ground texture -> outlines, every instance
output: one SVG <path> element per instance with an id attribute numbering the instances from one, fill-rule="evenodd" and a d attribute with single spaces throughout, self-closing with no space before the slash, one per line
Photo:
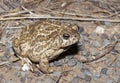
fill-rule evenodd
<path id="1" fill-rule="evenodd" d="M 119 21 L 120 17 L 120 5 L 120 1 L 118 0 L 104 0 L 104 2 L 101 0 L 20 0 L 0 0 L 0 20 L 1 18 L 2 17 L 6 18 L 9 17 L 13 17 L 27 15 L 28 13 L 17 14 L 19 13 L 17 12 L 23 10 L 22 9 L 18 7 L 23 3 L 22 7 L 24 11 L 32 10 L 34 9 L 33 13 L 45 16 L 47 17 L 52 16 L 62 17 L 79 18 L 91 18 L 88 20 L 64 20 L 59 19 L 60 21 L 64 21 L 71 24 L 77 24 L 79 27 L 80 37 L 81 37 L 78 43 L 72 46 L 71 47 L 68 51 L 60 55 L 61 56 L 51 62 L 50 63 L 51 66 L 56 66 L 61 69 L 63 70 L 61 71 L 56 71 L 50 74 L 44 74 L 41 72 L 36 68 L 34 72 L 28 71 L 24 71 L 21 69 L 22 67 L 20 59 L 19 61 L 11 62 L 17 58 L 14 54 L 15 54 L 12 48 L 12 38 L 13 33 L 21 27 L 31 23 L 32 22 L 38 20 L 30 19 L 10 20 L 0 21 L 0 75 L 0 83 L 120 83 L 120 29 L 120 21 Z M 16 13 L 16 15 L 11 16 L 10 12 Z M 109 19 L 107 21 L 103 20 L 105 19 Z M 117 20 L 118 22 L 114 22 L 114 20 Z M 29 11 L 29 14 L 33 15 L 35 14 L 31 14 Z M 52 20 L 56 20 L 54 19 L 49 19 Z M 101 21 L 98 19 L 102 19 Z M 95 19 L 97 20 L 92 20 Z M 95 61 L 93 60 L 96 59 Z"/>

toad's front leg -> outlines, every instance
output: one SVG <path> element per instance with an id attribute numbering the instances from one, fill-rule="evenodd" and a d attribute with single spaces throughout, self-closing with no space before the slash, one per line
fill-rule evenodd
<path id="1" fill-rule="evenodd" d="M 55 67 L 50 67 L 49 65 L 49 61 L 54 59 L 60 54 L 65 51 L 64 49 L 54 50 L 56 49 L 51 49 L 49 50 L 48 50 L 41 55 L 39 61 L 39 68 L 42 72 L 47 73 L 51 73 L 57 70 L 58 68 L 54 66 Z"/>
<path id="2" fill-rule="evenodd" d="M 56 71 L 57 68 L 55 67 L 50 67 L 49 65 L 49 61 L 47 57 L 44 57 L 40 59 L 38 68 L 44 73 L 51 73 L 55 71 Z"/>

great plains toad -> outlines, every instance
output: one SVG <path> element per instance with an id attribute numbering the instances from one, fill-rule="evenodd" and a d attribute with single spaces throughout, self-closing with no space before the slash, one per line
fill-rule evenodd
<path id="1" fill-rule="evenodd" d="M 79 35 L 78 28 L 76 25 L 72 25 L 64 23 L 57 21 L 50 21 L 46 20 L 44 21 L 39 21 L 22 28 L 22 30 L 19 37 L 14 37 L 13 42 L 13 48 L 15 51 L 18 57 L 22 58 L 21 59 L 25 58 L 30 60 L 32 62 L 36 62 L 39 63 L 39 68 L 42 72 L 47 73 L 53 72 L 55 69 L 54 67 L 50 67 L 49 65 L 49 61 L 53 60 L 55 58 L 63 52 L 67 50 L 69 47 L 70 46 L 78 42 L 80 37 Z M 29 63 L 30 63 L 29 61 L 25 61 Z"/>

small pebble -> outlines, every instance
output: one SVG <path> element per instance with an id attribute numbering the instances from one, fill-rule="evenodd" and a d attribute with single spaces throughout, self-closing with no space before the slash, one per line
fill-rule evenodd
<path id="1" fill-rule="evenodd" d="M 27 83 L 31 83 L 31 82 L 33 78 L 32 77 L 28 77 L 26 78 L 27 82 Z"/>
<path id="2" fill-rule="evenodd" d="M 73 78 L 70 82 L 71 83 L 79 83 L 79 79 L 81 79 L 77 76 Z"/>
<path id="3" fill-rule="evenodd" d="M 99 52 L 97 49 L 93 49 L 95 50 L 91 51 L 91 57 L 95 57 L 96 55 L 96 58 Z"/>
<path id="4" fill-rule="evenodd" d="M 90 77 L 92 76 L 86 75 L 85 76 L 85 80 L 87 81 L 91 81 L 92 78 Z"/>
<path id="5" fill-rule="evenodd" d="M 85 74 L 83 72 L 78 75 L 78 76 L 80 79 L 84 79 L 85 78 Z"/>
<path id="6" fill-rule="evenodd" d="M 120 56 L 119 56 L 117 58 L 120 62 Z"/>
<path id="7" fill-rule="evenodd" d="M 112 36 L 111 40 L 114 41 L 116 40 L 116 37 L 114 36 Z"/>
<path id="8" fill-rule="evenodd" d="M 107 68 L 102 68 L 101 71 L 102 74 L 106 74 L 108 70 Z"/>
<path id="9" fill-rule="evenodd" d="M 114 73 L 113 69 L 109 69 L 107 72 L 107 75 L 112 76 L 113 72 Z"/>
<path id="10" fill-rule="evenodd" d="M 90 81 L 86 81 L 83 83 L 90 83 Z"/>
<path id="11" fill-rule="evenodd" d="M 118 83 L 120 82 L 120 75 L 116 75 L 112 77 L 115 82 Z"/>
<path id="12" fill-rule="evenodd" d="M 120 68 L 120 61 L 117 61 L 116 64 L 116 66 Z"/>
<path id="13" fill-rule="evenodd" d="M 90 52 L 84 51 L 82 51 L 82 55 L 86 57 L 88 57 L 90 54 Z"/>
<path id="14" fill-rule="evenodd" d="M 71 55 L 69 55 L 64 58 L 69 60 L 73 58 L 75 56 Z"/>
<path id="15" fill-rule="evenodd" d="M 116 74 L 119 75 L 120 75 L 120 70 L 116 71 Z"/>
<path id="16" fill-rule="evenodd" d="M 10 55 L 14 55 L 14 52 L 12 47 L 8 49 L 10 50 L 9 51 Z"/>
<path id="17" fill-rule="evenodd" d="M 44 83 L 40 80 L 38 80 L 34 83 Z"/>
<path id="18" fill-rule="evenodd" d="M 20 79 L 21 83 L 25 83 L 26 77 L 21 77 Z"/>
<path id="19" fill-rule="evenodd" d="M 35 71 L 34 70 L 33 75 L 37 77 L 42 75 L 39 71 Z"/>
<path id="20" fill-rule="evenodd" d="M 67 65 L 71 67 L 76 65 L 77 63 L 78 62 L 74 59 L 70 59 L 67 64 L 69 64 Z"/>
<path id="21" fill-rule="evenodd" d="M 104 74 L 102 76 L 101 74 L 101 79 L 105 80 L 109 79 L 109 76 Z"/>
<path id="22" fill-rule="evenodd" d="M 55 82 L 52 78 L 48 77 L 46 78 L 45 78 L 43 83 L 55 83 Z"/>
<path id="23" fill-rule="evenodd" d="M 4 56 L 1 57 L 1 60 L 4 61 L 8 61 L 10 57 L 8 52 L 7 51 L 4 55 Z"/>
<path id="24" fill-rule="evenodd" d="M 116 63 L 111 63 L 109 60 L 109 63 L 107 62 L 111 67 L 116 67 Z M 110 63 L 112 64 L 109 64 Z"/>
<path id="25" fill-rule="evenodd" d="M 110 44 L 110 40 L 104 39 L 103 41 L 103 45 L 106 46 Z"/>
<path id="26" fill-rule="evenodd" d="M 24 64 L 22 68 L 23 71 L 27 71 L 30 70 L 29 66 L 26 64 Z"/>
<path id="27" fill-rule="evenodd" d="M 0 74 L 0 81 L 4 78 L 3 74 Z"/>
<path id="28" fill-rule="evenodd" d="M 49 63 L 50 66 L 54 66 L 54 62 L 50 62 L 52 63 Z"/>
<path id="29" fill-rule="evenodd" d="M 93 32 L 92 32 L 89 37 L 92 39 L 97 39 L 98 35 L 97 33 Z"/>
<path id="30" fill-rule="evenodd" d="M 102 76 L 98 73 L 94 73 L 93 75 L 93 79 L 97 80 L 98 79 Z"/>
<path id="31" fill-rule="evenodd" d="M 21 71 L 21 77 L 25 77 L 27 72 L 25 72 Z"/>
<path id="32" fill-rule="evenodd" d="M 83 67 L 83 63 L 78 61 L 77 62 L 77 67 L 80 69 L 84 68 Z"/>
<path id="33" fill-rule="evenodd" d="M 5 45 L 1 43 L 0 44 L 0 52 L 5 52 L 7 49 Z"/>
<path id="34" fill-rule="evenodd" d="M 7 42 L 8 41 L 6 44 L 6 45 L 8 49 L 11 48 L 12 48 L 12 44 L 8 38 Z"/>
<path id="35" fill-rule="evenodd" d="M 57 66 L 62 66 L 64 62 L 62 61 L 64 60 L 57 60 L 59 61 L 54 61 L 54 65 Z"/>
<path id="36" fill-rule="evenodd" d="M 108 35 L 105 33 L 104 32 L 101 36 L 101 39 L 109 39 Z"/>
<path id="37" fill-rule="evenodd" d="M 69 61 L 71 58 L 72 60 L 74 56 L 73 55 L 69 55 L 65 57 L 64 61 L 65 63 Z"/>
<path id="38" fill-rule="evenodd" d="M 83 39 L 85 41 L 89 41 L 89 37 L 88 39 L 89 34 L 86 33 L 86 34 L 81 35 L 81 39 Z"/>
<path id="39" fill-rule="evenodd" d="M 113 80 L 109 79 L 108 78 L 106 83 L 113 83 Z"/>
<path id="40" fill-rule="evenodd" d="M 18 63 L 14 63 L 14 68 L 17 70 L 21 70 L 21 65 Z"/>
<path id="41" fill-rule="evenodd" d="M 52 75 L 54 76 L 58 76 L 57 77 L 61 76 L 61 73 L 63 72 L 59 71 L 55 71 L 55 73 L 54 71 Z"/>
<path id="42" fill-rule="evenodd" d="M 81 71 L 86 75 L 91 75 L 90 70 L 87 68 L 83 68 Z"/>
<path id="43" fill-rule="evenodd" d="M 107 26 L 111 26 L 111 22 L 108 21 L 104 21 L 104 24 Z"/>
<path id="44" fill-rule="evenodd" d="M 100 26 L 97 26 L 95 30 L 96 33 L 99 34 L 103 34 L 104 32 L 104 28 Z"/>
<path id="45" fill-rule="evenodd" d="M 5 82 L 3 83 L 17 83 L 11 80 L 5 80 Z"/>
<path id="46" fill-rule="evenodd" d="M 14 77 L 20 77 L 21 76 L 21 72 L 17 71 L 16 71 L 14 75 L 16 76 Z"/>
<path id="47" fill-rule="evenodd" d="M 84 27 L 79 27 L 79 31 L 80 33 L 84 32 Z"/>
<path id="48" fill-rule="evenodd" d="M 14 63 L 9 63 L 5 64 L 5 65 L 8 70 L 8 72 L 11 68 L 12 70 L 13 64 Z"/>
<path id="49" fill-rule="evenodd" d="M 92 45 L 95 47 L 100 47 L 102 45 L 97 41 L 92 41 Z"/>

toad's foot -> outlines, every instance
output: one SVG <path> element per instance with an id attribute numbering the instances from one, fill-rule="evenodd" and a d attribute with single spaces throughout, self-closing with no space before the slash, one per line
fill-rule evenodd
<path id="1" fill-rule="evenodd" d="M 33 71 L 34 71 L 32 62 L 27 58 L 24 58 L 24 62 L 25 61 L 27 65 L 33 73 Z"/>
<path id="2" fill-rule="evenodd" d="M 25 64 L 28 66 L 31 71 L 34 71 L 32 63 L 28 58 L 23 58 L 19 56 L 20 60 L 21 58 L 22 63 L 21 63 L 23 66 L 23 68 Z"/>
<path id="3" fill-rule="evenodd" d="M 44 57 L 44 59 L 41 59 L 39 63 L 40 64 L 36 66 L 44 73 L 51 73 L 57 70 L 57 67 L 53 66 L 55 67 L 51 67 L 49 66 L 49 62 L 47 58 L 48 57 Z"/>
<path id="4" fill-rule="evenodd" d="M 46 73 L 46 74 L 55 72 L 57 69 L 57 67 L 53 67 L 45 66 L 47 67 L 43 66 L 45 67 L 41 66 L 41 68 L 38 64 L 37 66 L 38 68 L 41 72 Z"/>

